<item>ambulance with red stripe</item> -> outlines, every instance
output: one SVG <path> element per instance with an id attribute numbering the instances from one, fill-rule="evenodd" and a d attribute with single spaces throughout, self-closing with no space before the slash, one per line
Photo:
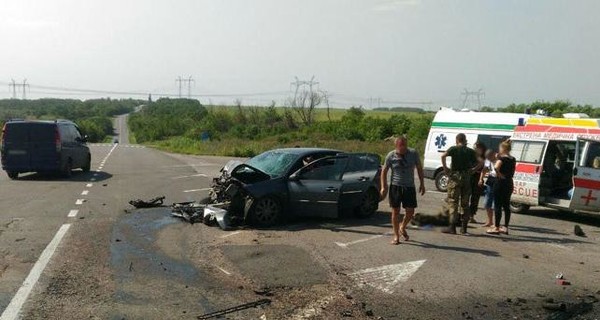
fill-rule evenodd
<path id="1" fill-rule="evenodd" d="M 515 212 L 525 212 L 532 206 L 542 206 L 565 211 L 582 211 L 600 213 L 600 119 L 580 118 L 529 118 L 526 124 L 516 127 L 512 137 L 512 155 L 516 158 L 517 162 L 511 206 Z"/>

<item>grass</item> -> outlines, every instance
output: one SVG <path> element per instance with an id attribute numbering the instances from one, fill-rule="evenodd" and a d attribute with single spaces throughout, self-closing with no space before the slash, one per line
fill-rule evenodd
<path id="1" fill-rule="evenodd" d="M 370 117 L 386 119 L 391 117 L 392 115 L 403 114 L 400 112 L 389 111 L 369 110 L 365 109 L 365 115 Z M 330 108 L 330 114 L 331 120 L 339 120 L 347 113 L 348 109 L 336 108 Z M 319 107 L 315 109 L 315 121 L 325 121 L 329 120 L 327 114 L 327 109 L 323 107 Z M 224 111 L 228 112 L 233 113 L 237 111 L 237 107 L 231 106 L 205 106 L 210 111 Z M 285 109 L 291 109 L 287 107 L 277 107 L 275 108 L 281 115 Z M 243 106 L 242 109 L 246 110 L 249 108 L 255 108 Z M 256 108 L 267 108 L 265 107 L 259 106 Z M 418 114 L 416 113 L 410 113 L 413 114 Z"/>
<path id="2" fill-rule="evenodd" d="M 276 136 L 258 141 L 235 139 L 226 139 L 218 141 L 199 141 L 184 137 L 174 137 L 169 139 L 153 142 L 145 145 L 164 151 L 174 153 L 198 155 L 230 156 L 237 157 L 251 157 L 268 150 L 279 148 L 286 148 L 298 146 L 305 147 L 314 147 L 329 148 L 349 152 L 365 152 L 379 154 L 382 158 L 394 147 L 392 141 L 382 141 L 372 142 L 353 140 L 340 140 L 298 141 L 292 141 L 285 143 L 278 142 Z M 421 155 L 423 146 L 417 146 L 417 150 Z"/>

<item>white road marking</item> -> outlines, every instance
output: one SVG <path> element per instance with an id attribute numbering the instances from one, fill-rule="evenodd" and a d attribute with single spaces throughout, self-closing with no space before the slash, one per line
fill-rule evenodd
<path id="1" fill-rule="evenodd" d="M 347 248 L 349 246 L 360 243 L 372 240 L 385 236 L 389 235 L 389 233 L 383 233 L 385 234 L 375 235 L 365 238 L 361 239 L 345 243 L 337 242 L 335 242 L 335 244 L 343 248 Z"/>
<path id="2" fill-rule="evenodd" d="M 77 210 L 73 209 L 75 210 L 70 210 L 69 214 L 68 212 L 68 217 L 76 217 L 79 211 L 80 210 Z"/>
<path id="3" fill-rule="evenodd" d="M 427 193 L 442 194 L 446 194 L 448 193 L 444 192 L 429 190 L 431 191 L 426 191 Z"/>
<path id="4" fill-rule="evenodd" d="M 44 250 L 36 262 L 21 286 L 8 305 L 0 317 L 0 320 L 16 320 L 20 318 L 20 311 L 27 299 L 33 288 L 39 279 L 46 266 L 50 260 L 53 254 L 56 250 L 62 239 L 70 227 L 70 224 L 63 224 L 59 229 L 51 241 Z"/>
<path id="5" fill-rule="evenodd" d="M 202 189 L 197 189 L 185 190 L 182 192 L 187 193 L 194 192 L 207 191 L 213 189 L 211 188 L 200 188 Z"/>
<path id="6" fill-rule="evenodd" d="M 82 191 L 81 195 L 83 195 L 84 196 L 89 194 L 89 190 L 85 190 L 83 191 Z"/>
<path id="7" fill-rule="evenodd" d="M 348 275 L 358 282 L 358 287 L 363 287 L 367 285 L 380 290 L 386 293 L 393 294 L 400 283 L 405 282 L 427 261 L 425 260 L 417 260 L 419 261 L 414 261 L 397 264 L 388 265 L 380 267 L 368 268 Z"/>
<path id="8" fill-rule="evenodd" d="M 75 204 L 77 205 L 81 205 L 83 204 L 85 200 L 83 199 L 77 199 Z"/>
<path id="9" fill-rule="evenodd" d="M 225 238 L 235 235 L 239 234 L 243 231 L 235 231 L 237 232 L 232 232 L 221 236 L 220 238 Z"/>
<path id="10" fill-rule="evenodd" d="M 172 179 L 181 179 L 195 177 L 207 177 L 207 175 L 205 174 L 202 173 L 198 174 L 182 176 L 173 177 Z"/>
<path id="11" fill-rule="evenodd" d="M 87 189 L 88 188 L 90 188 L 94 185 L 91 183 L 90 183 L 86 184 Z"/>
<path id="12" fill-rule="evenodd" d="M 226 270 L 222 268 L 217 266 L 218 269 L 227 275 L 231 275 L 231 273 Z"/>

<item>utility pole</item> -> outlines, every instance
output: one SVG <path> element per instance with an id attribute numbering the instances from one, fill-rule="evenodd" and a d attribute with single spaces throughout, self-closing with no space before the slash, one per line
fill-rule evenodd
<path id="1" fill-rule="evenodd" d="M 181 98 L 182 98 L 182 87 L 184 83 L 187 83 L 188 91 L 188 98 L 191 98 L 191 83 L 196 81 L 192 78 L 192 76 L 187 77 L 189 78 L 183 78 L 180 76 L 178 76 L 175 80 L 178 84 L 178 97 Z"/>
<path id="2" fill-rule="evenodd" d="M 463 109 L 466 108 L 467 102 L 470 96 L 471 97 L 477 98 L 476 99 L 478 106 L 478 110 L 482 109 L 481 108 L 481 97 L 485 97 L 485 93 L 482 88 L 476 91 L 469 91 L 465 88 L 461 94 L 462 95 L 464 96 L 462 107 Z"/>
<path id="3" fill-rule="evenodd" d="M 12 78 L 9 84 L 9 92 L 11 89 L 12 93 L 12 99 L 17 99 L 17 90 L 22 90 L 22 100 L 26 99 L 26 94 L 28 87 L 29 89 L 29 84 L 27 83 L 27 79 L 23 79 L 23 83 L 18 83 L 13 79 Z"/>
<path id="4" fill-rule="evenodd" d="M 16 99 L 16 90 L 17 84 L 16 84 L 14 79 L 11 79 L 11 82 L 9 84 L 9 92 L 11 89 L 12 86 L 12 99 Z"/>
<path id="5" fill-rule="evenodd" d="M 297 95 L 300 88 L 304 86 L 308 86 L 309 87 L 309 91 L 312 95 L 313 90 L 313 86 L 318 86 L 320 82 L 315 81 L 315 76 L 313 75 L 311 79 L 307 81 L 305 80 L 299 80 L 297 76 L 295 77 L 295 81 L 291 82 L 291 86 L 295 86 L 295 90 L 294 99 L 295 101 L 297 99 Z"/>
<path id="6" fill-rule="evenodd" d="M 22 89 L 22 99 L 25 100 L 26 100 L 26 92 L 29 87 L 29 84 L 27 83 L 27 79 L 25 79 L 23 80 Z"/>

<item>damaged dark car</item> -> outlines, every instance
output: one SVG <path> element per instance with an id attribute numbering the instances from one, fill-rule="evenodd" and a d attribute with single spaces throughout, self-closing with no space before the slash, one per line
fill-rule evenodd
<path id="1" fill-rule="evenodd" d="M 230 161 L 221 170 L 221 176 L 213 180 L 213 187 L 209 198 L 203 201 L 207 204 L 221 205 L 227 211 L 228 221 L 246 222 L 263 227 L 274 225 L 286 218 L 295 217 L 318 217 L 335 218 L 345 215 L 353 215 L 359 217 L 369 217 L 377 211 L 379 203 L 379 182 L 381 170 L 379 155 L 364 153 L 346 153 L 336 150 L 312 148 L 289 148 L 268 151 L 250 159 L 246 162 Z"/>

